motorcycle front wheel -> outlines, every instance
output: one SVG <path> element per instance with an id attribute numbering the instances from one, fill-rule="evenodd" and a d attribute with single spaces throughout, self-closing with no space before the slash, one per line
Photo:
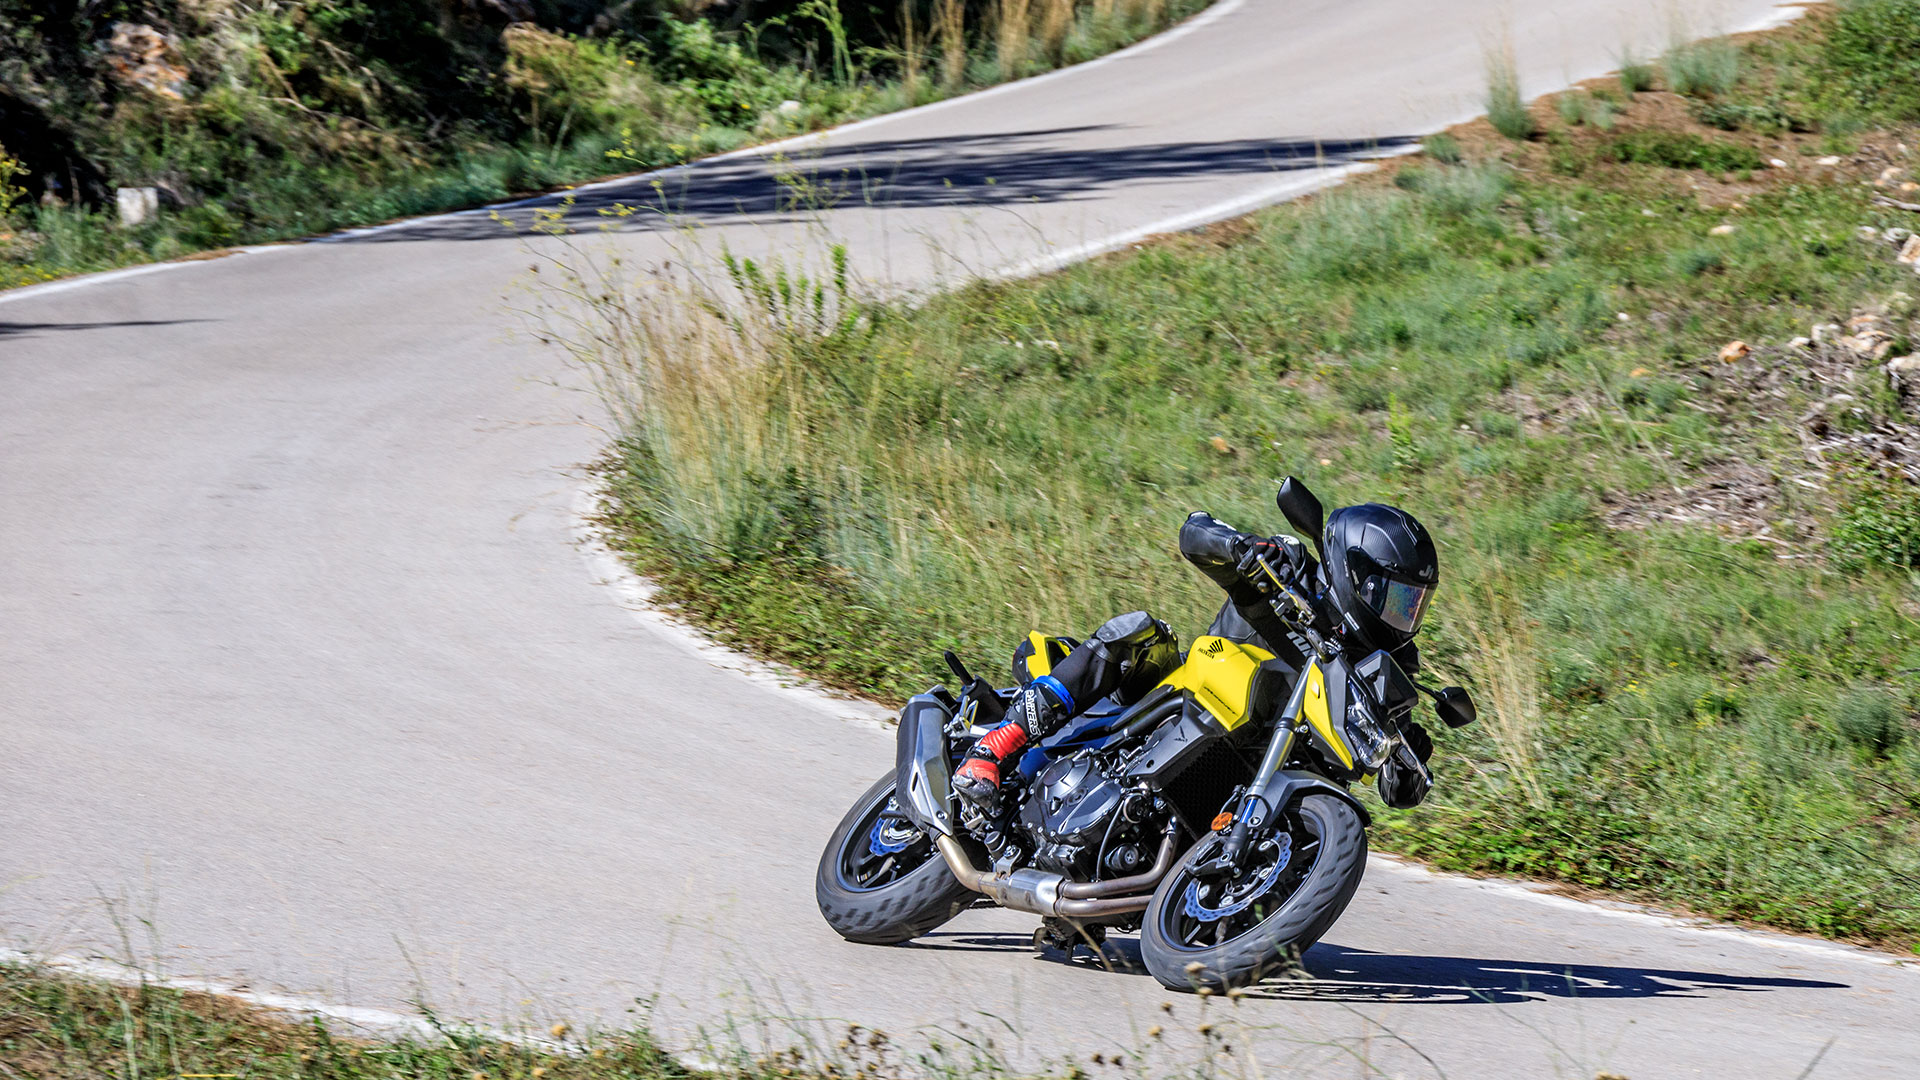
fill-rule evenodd
<path id="1" fill-rule="evenodd" d="M 1212 832 L 1192 847 L 1159 885 L 1144 915 L 1140 938 L 1142 957 L 1153 977 L 1170 989 L 1191 991 L 1206 987 L 1217 991 L 1256 983 L 1269 972 L 1291 963 L 1333 925 L 1354 895 L 1365 869 L 1366 836 L 1358 814 L 1349 804 L 1330 795 L 1311 793 L 1286 812 L 1281 825 L 1250 845 L 1237 872 L 1201 878 L 1193 870 L 1218 857 L 1225 836 Z"/>
<path id="2" fill-rule="evenodd" d="M 978 896 L 955 878 L 929 837 L 904 815 L 895 797 L 895 778 L 890 774 L 870 787 L 853 805 L 834 832 L 821 857 L 816 876 L 816 898 L 822 914 L 835 931 L 851 942 L 895 945 L 931 931 L 970 906 Z"/>

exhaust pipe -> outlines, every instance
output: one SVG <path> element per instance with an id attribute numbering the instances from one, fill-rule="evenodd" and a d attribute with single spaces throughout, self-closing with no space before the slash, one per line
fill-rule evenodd
<path id="1" fill-rule="evenodd" d="M 979 870 L 956 838 L 942 833 L 935 840 L 951 872 L 964 887 L 984 894 L 1003 907 L 1048 916 L 1088 919 L 1142 911 L 1148 906 L 1152 889 L 1170 869 L 1175 858 L 1176 826 L 1170 824 L 1155 862 L 1144 874 L 1098 882 L 1068 882 L 1062 875 L 1028 868 L 1003 875 Z"/>

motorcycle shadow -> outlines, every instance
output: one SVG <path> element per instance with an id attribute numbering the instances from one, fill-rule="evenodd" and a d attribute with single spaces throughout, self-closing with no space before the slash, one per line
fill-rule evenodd
<path id="1" fill-rule="evenodd" d="M 1107 938 L 1097 949 L 1088 942 L 1077 943 L 1071 952 L 1050 947 L 1036 951 L 1030 937 L 1012 934 L 981 932 L 935 932 L 917 939 L 906 947 L 945 951 L 999 952 L 1011 954 L 1026 953 L 1044 961 L 1118 974 L 1147 975 L 1137 940 L 1130 937 Z"/>
<path id="2" fill-rule="evenodd" d="M 1611 999 L 1700 998 L 1716 993 L 1751 993 L 1783 990 L 1848 989 L 1849 983 L 1768 975 L 1744 975 L 1674 969 L 1373 952 L 1322 942 L 1306 952 L 1302 966 L 1244 990 L 1246 999 L 1300 1002 L 1470 1004 L 1505 1004 L 1561 998 Z M 1136 939 L 1115 937 L 1104 942 L 1099 953 L 1082 943 L 1069 953 L 1052 948 L 1040 951 L 1037 959 L 1114 974 L 1147 975 Z M 943 950 L 1034 954 L 1030 938 L 1016 934 L 948 932 L 927 935 L 909 947 Z"/>
<path id="3" fill-rule="evenodd" d="M 1789 977 L 1744 975 L 1687 970 L 1371 952 L 1322 942 L 1305 953 L 1302 971 L 1248 988 L 1248 998 L 1357 1003 L 1503 1004 L 1559 998 L 1613 999 L 1668 998 L 1702 998 L 1717 993 L 1748 993 L 1795 989 L 1847 989 L 1846 983 Z"/>

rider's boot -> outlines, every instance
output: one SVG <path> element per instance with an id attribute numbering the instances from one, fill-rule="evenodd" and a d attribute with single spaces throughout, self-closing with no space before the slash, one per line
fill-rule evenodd
<path id="1" fill-rule="evenodd" d="M 997 791 L 1005 769 L 1031 741 L 1037 731 L 1043 736 L 1056 728 L 1065 717 L 1065 709 L 1055 696 L 1037 683 L 1023 689 L 1008 709 L 1005 721 L 982 736 L 964 757 L 954 775 L 954 788 L 959 795 L 978 806 L 989 805 Z"/>

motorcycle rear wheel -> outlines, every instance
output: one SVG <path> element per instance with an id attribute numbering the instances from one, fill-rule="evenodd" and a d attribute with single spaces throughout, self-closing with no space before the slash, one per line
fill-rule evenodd
<path id="1" fill-rule="evenodd" d="M 1344 801 L 1329 795 L 1312 793 L 1287 812 L 1287 830 L 1250 851 L 1241 877 L 1227 882 L 1202 882 L 1191 870 L 1219 855 L 1222 833 L 1208 834 L 1186 853 L 1158 887 L 1144 916 L 1140 940 L 1143 961 L 1156 979 L 1171 990 L 1195 991 L 1203 987 L 1218 991 L 1252 984 L 1296 959 L 1333 925 L 1354 895 L 1365 869 L 1366 834 L 1356 811 Z M 1272 875 L 1279 881 L 1263 888 L 1261 855 L 1277 865 L 1281 834 L 1286 837 L 1288 862 Z M 1251 894 L 1244 908 L 1220 915 Z M 1193 913 L 1196 906 L 1210 919 Z"/>
<path id="2" fill-rule="evenodd" d="M 896 781 L 891 773 L 870 787 L 853 805 L 834 832 L 823 853 L 816 873 L 816 898 L 823 917 L 846 940 L 868 944 L 897 944 L 925 934 L 968 908 L 978 896 L 955 878 L 929 837 L 906 821 L 894 799 Z"/>

